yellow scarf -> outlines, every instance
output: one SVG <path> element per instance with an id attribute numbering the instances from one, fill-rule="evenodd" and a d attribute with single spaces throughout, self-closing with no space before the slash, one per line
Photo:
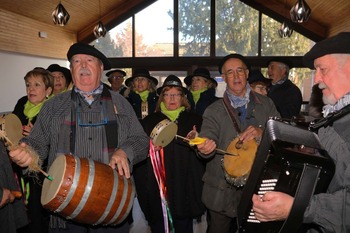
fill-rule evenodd
<path id="1" fill-rule="evenodd" d="M 171 121 L 175 121 L 178 117 L 181 112 L 185 110 L 185 108 L 186 107 L 182 106 L 175 110 L 168 110 L 165 106 L 164 102 L 161 102 L 160 106 L 161 110 L 161 112 L 167 116 Z"/>
<path id="2" fill-rule="evenodd" d="M 193 98 L 193 99 L 195 103 L 195 105 L 198 101 L 200 97 L 201 93 L 202 93 L 207 90 L 207 88 L 203 88 L 205 89 L 195 91 L 191 91 Z"/>
<path id="3" fill-rule="evenodd" d="M 136 93 L 140 96 L 142 101 L 145 102 L 146 102 L 149 95 L 149 90 L 147 90 L 140 92 L 136 91 Z"/>
<path id="4" fill-rule="evenodd" d="M 35 105 L 28 100 L 24 106 L 24 114 L 28 119 L 29 120 L 28 123 L 32 121 L 32 120 L 40 111 L 43 105 L 46 101 L 52 97 L 52 95 L 40 103 L 36 105 Z"/>

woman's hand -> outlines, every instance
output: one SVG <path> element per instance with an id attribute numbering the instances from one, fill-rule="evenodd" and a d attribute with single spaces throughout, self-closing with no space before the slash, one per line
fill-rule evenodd
<path id="1" fill-rule="evenodd" d="M 33 125 L 30 121 L 29 124 L 24 126 L 23 125 L 23 129 L 22 133 L 24 136 L 28 136 L 30 133 L 33 127 Z"/>

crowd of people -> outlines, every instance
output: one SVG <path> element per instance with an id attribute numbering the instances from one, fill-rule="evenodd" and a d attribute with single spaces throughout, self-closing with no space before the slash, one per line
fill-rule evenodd
<path id="1" fill-rule="evenodd" d="M 233 142 L 237 151 L 243 145 L 259 146 L 267 120 L 272 117 L 288 120 L 299 115 L 303 101 L 301 91 L 288 77 L 293 64 L 286 59 L 272 58 L 267 64 L 267 78 L 259 70 L 252 68 L 247 58 L 240 54 L 230 54 L 222 58 L 217 68 L 226 86 L 222 97 L 216 97 L 217 81 L 207 68 L 199 67 L 182 80 L 172 73 L 159 85 L 159 80 L 144 68 L 135 69 L 130 78 L 122 69 L 112 69 L 108 58 L 94 47 L 83 43 L 75 43 L 68 49 L 67 58 L 70 63 L 69 69 L 54 63 L 47 68 L 36 67 L 24 76 L 26 95 L 19 99 L 13 111 L 22 124 L 22 138 L 16 148 L 5 148 L 5 144 L 0 143 L 0 231 L 12 233 L 49 233 L 69 232 L 88 233 L 131 232 L 137 222 L 133 213 L 118 225 L 92 225 L 80 223 L 61 215 L 44 209 L 40 203 L 42 184 L 47 177 L 40 173 L 34 177 L 25 169 L 35 161 L 34 152 L 39 156 L 43 170 L 47 172 L 58 156 L 71 154 L 79 158 L 90 159 L 108 165 L 120 175 L 132 180 L 136 187 L 135 210 L 139 207 L 139 217 L 143 218 L 144 232 L 164 233 L 171 232 L 194 233 L 194 224 L 205 216 L 206 226 L 202 231 L 210 233 L 238 231 L 237 210 L 248 174 L 241 177 L 232 176 L 223 164 Z M 309 232 L 350 232 L 349 133 L 346 126 L 350 118 L 348 107 L 350 103 L 350 52 L 349 48 L 350 32 L 344 32 L 315 44 L 303 58 L 304 65 L 316 71 L 312 97 L 309 102 L 312 108 L 310 115 L 325 122 L 317 128 L 320 141 L 335 163 L 335 174 L 326 192 L 313 195 L 304 214 L 303 223 L 307 224 Z M 258 220 L 262 222 L 286 220 L 295 199 L 286 193 L 270 191 L 263 195 L 252 195 L 253 209 Z M 176 135 L 165 146 L 155 145 L 153 138 L 155 132 L 160 133 L 170 122 L 177 127 Z M 107 71 L 109 85 L 102 82 L 103 72 Z M 20 191 L 22 197 L 16 197 L 14 191 Z M 194 139 L 203 139 L 195 144 L 190 144 Z"/>

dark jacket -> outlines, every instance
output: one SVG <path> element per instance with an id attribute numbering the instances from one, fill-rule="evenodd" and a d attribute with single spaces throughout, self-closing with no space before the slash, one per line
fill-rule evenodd
<path id="1" fill-rule="evenodd" d="M 202 185 L 202 176 L 204 172 L 204 163 L 196 155 L 195 151 L 185 142 L 179 139 L 175 139 L 164 148 L 164 160 L 166 176 L 166 181 L 168 201 L 171 213 L 173 218 L 195 218 L 202 215 L 206 209 L 201 201 Z M 158 186 L 154 175 L 152 166 L 149 156 L 144 162 L 134 167 L 134 177 L 140 205 L 150 225 L 156 221 L 162 221 L 163 217 L 161 203 Z M 192 130 L 193 126 L 196 125 L 198 131 L 201 127 L 202 119 L 199 115 L 183 111 L 177 120 L 178 128 L 177 134 L 181 136 L 186 136 L 188 132 Z M 146 133 L 150 135 L 155 126 L 161 121 L 168 118 L 161 112 L 157 112 L 146 117 L 142 122 Z"/>
<path id="2" fill-rule="evenodd" d="M 215 91 L 217 91 L 213 88 L 211 88 L 201 93 L 198 102 L 195 104 L 192 93 L 189 90 L 187 97 L 191 105 L 191 112 L 198 113 L 196 114 L 202 115 L 207 107 L 212 103 L 219 99 L 219 98 L 215 96 Z"/>
<path id="3" fill-rule="evenodd" d="M 142 101 L 140 95 L 133 91 L 131 91 L 128 96 L 127 99 L 132 106 L 139 120 L 143 119 L 142 118 L 142 114 L 141 107 Z M 148 114 L 154 113 L 158 99 L 156 92 L 150 92 L 148 98 L 147 97 L 148 109 Z"/>
<path id="4" fill-rule="evenodd" d="M 23 96 L 18 100 L 12 113 L 16 115 L 20 120 L 23 126 L 28 124 L 28 119 L 24 114 L 24 106 L 28 100 L 28 98 L 27 96 Z M 36 115 L 32 120 L 31 122 L 34 124 L 36 119 Z"/>
<path id="5" fill-rule="evenodd" d="M 268 95 L 273 101 L 282 118 L 289 119 L 295 116 L 299 115 L 303 99 L 302 100 L 302 95 L 300 89 L 293 83 L 288 79 L 283 83 L 281 84 L 272 85 L 270 88 Z"/>
<path id="6" fill-rule="evenodd" d="M 16 233 L 16 229 L 18 229 L 28 224 L 27 213 L 22 199 L 15 199 L 13 203 L 10 203 L 1 208 L 0 209 L 0 233 Z M 3 196 L 3 188 L 6 188 L 10 190 L 18 190 L 18 186 L 16 182 L 9 158 L 4 146 L 2 142 L 0 142 L 0 201 Z"/>

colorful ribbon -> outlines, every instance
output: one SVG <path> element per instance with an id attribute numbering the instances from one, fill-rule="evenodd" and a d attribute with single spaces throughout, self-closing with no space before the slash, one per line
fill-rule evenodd
<path id="1" fill-rule="evenodd" d="M 150 140 L 150 149 L 149 153 L 153 169 L 154 174 L 156 178 L 158 184 L 161 200 L 162 209 L 164 221 L 164 228 L 166 233 L 170 232 L 175 233 L 175 230 L 173 225 L 173 221 L 170 210 L 168 206 L 167 197 L 166 180 L 166 176 L 164 162 L 164 152 L 162 147 L 159 151 L 155 151 L 154 146 L 152 140 Z M 170 224 L 170 228 L 169 230 L 169 226 Z"/>

